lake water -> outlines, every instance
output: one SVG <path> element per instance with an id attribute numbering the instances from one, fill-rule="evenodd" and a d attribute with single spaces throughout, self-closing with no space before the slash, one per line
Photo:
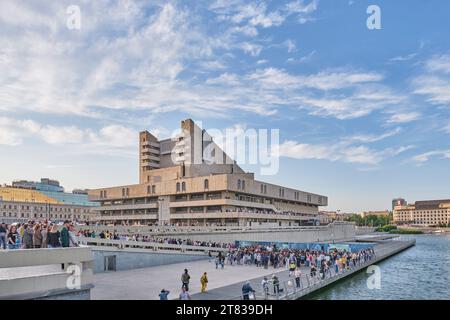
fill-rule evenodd
<path id="1" fill-rule="evenodd" d="M 420 235 L 412 237 L 417 241 L 415 246 L 378 264 L 381 270 L 381 288 L 370 290 L 367 285 L 367 280 L 371 275 L 363 271 L 349 278 L 307 297 L 306 299 L 323 300 L 379 300 L 412 299 L 424 300 L 429 299 L 435 300 L 444 299 L 450 299 L 450 236 L 440 235 Z"/>

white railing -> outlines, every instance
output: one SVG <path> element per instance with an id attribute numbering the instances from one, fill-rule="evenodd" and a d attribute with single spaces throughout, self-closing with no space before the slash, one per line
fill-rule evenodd
<path id="1" fill-rule="evenodd" d="M 118 249 L 145 249 L 153 251 L 175 251 L 183 253 L 197 253 L 220 252 L 228 252 L 229 249 L 225 248 L 204 246 L 187 245 L 169 244 L 152 242 L 136 241 L 116 240 L 95 238 L 85 237 L 76 237 L 79 244 L 98 247 L 106 248 L 110 247 Z"/>
<path id="2" fill-rule="evenodd" d="M 103 231 L 116 232 L 120 234 L 183 234 L 190 233 L 194 234 L 199 233 L 212 233 L 235 232 L 269 232 L 292 231 L 325 231 L 334 226 L 341 225 L 355 225 L 352 223 L 337 221 L 325 226 L 283 226 L 275 227 L 253 226 L 255 227 L 247 226 L 176 226 L 172 227 L 162 226 L 105 226 L 101 225 L 97 226 L 89 225 L 91 226 L 77 226 L 77 230 Z"/>

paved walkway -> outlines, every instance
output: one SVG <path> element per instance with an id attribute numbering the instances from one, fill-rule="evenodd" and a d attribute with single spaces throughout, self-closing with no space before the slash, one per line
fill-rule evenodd
<path id="1" fill-rule="evenodd" d="M 266 269 L 253 266 L 233 266 L 225 265 L 225 268 L 216 270 L 214 262 L 207 260 L 175 264 L 133 270 L 94 274 L 94 288 L 91 292 L 91 299 L 132 299 L 153 300 L 158 299 L 158 295 L 162 287 L 170 291 L 169 299 L 177 299 L 180 291 L 181 283 L 181 274 L 186 267 L 191 275 L 190 290 L 193 300 L 241 300 L 242 287 L 245 281 L 249 280 L 259 300 L 263 298 L 261 283 L 264 276 L 270 277 L 275 271 L 281 283 L 290 280 L 295 284 L 294 278 L 289 278 L 288 270 L 270 268 Z M 399 241 L 384 241 L 374 246 L 378 257 L 394 251 L 405 244 Z M 302 287 L 306 287 L 312 282 L 316 283 L 320 280 L 307 277 L 309 269 L 302 267 Z M 209 280 L 207 293 L 200 293 L 200 278 L 206 270 Z M 280 288 L 291 290 L 280 284 Z"/>
<path id="2" fill-rule="evenodd" d="M 228 285 L 221 288 L 211 290 L 206 293 L 193 294 L 193 300 L 224 300 L 241 299 L 242 289 L 243 282 Z M 405 242 L 401 241 L 391 241 L 382 241 L 376 244 L 374 248 L 377 258 L 393 252 L 405 246 Z M 284 289 L 284 293 L 287 291 L 294 292 L 295 280 L 289 277 L 289 271 L 281 271 L 278 269 L 276 274 L 280 281 L 280 288 Z M 317 277 L 313 278 L 309 277 L 310 268 L 302 267 L 301 288 L 306 288 L 313 284 L 320 285 L 321 280 Z M 262 291 L 261 283 L 263 276 L 251 279 L 253 280 L 249 280 L 252 287 L 256 292 L 256 299 L 264 299 L 263 289 Z M 276 295 L 272 291 L 274 287 L 271 287 L 268 299 L 276 299 Z M 288 287 L 284 285 L 289 279 L 292 283 L 292 286 Z M 345 271 L 342 275 L 354 273 L 354 269 L 349 271 Z M 326 278 L 330 281 L 334 281 L 328 275 Z M 334 267 L 331 271 L 334 277 Z M 260 268 L 253 267 L 253 268 L 260 269 Z"/>
<path id="3" fill-rule="evenodd" d="M 257 277 L 270 276 L 273 272 L 273 268 L 265 269 L 252 266 L 233 266 L 225 265 L 225 269 L 215 269 L 215 263 L 212 261 L 205 260 L 186 263 L 182 263 L 138 269 L 105 273 L 94 274 L 94 287 L 91 292 L 91 299 L 99 300 L 100 299 L 127 299 L 131 300 L 135 299 L 150 300 L 159 299 L 158 295 L 162 288 L 166 289 L 170 291 L 169 299 L 177 299 L 180 292 L 181 284 L 181 275 L 186 267 L 191 275 L 190 288 L 190 293 L 193 295 L 200 292 L 200 278 L 204 272 L 207 272 L 209 281 L 208 286 L 208 290 L 224 287 L 237 282 L 239 289 L 245 281 Z M 237 297 L 241 295 L 241 289 L 234 292 L 229 291 L 232 296 Z"/>

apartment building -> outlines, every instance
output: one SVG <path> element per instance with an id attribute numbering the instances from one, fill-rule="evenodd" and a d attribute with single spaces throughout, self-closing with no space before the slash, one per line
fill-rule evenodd
<path id="1" fill-rule="evenodd" d="M 450 200 L 431 200 L 427 201 L 417 201 L 413 204 L 405 206 L 395 206 L 393 213 L 393 217 L 394 223 L 401 225 L 402 224 L 409 224 L 425 226 L 442 225 L 448 225 L 450 222 Z"/>

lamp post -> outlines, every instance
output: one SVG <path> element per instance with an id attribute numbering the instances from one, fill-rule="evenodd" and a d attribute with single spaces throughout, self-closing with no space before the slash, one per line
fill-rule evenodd
<path id="1" fill-rule="evenodd" d="M 164 221 L 162 219 L 162 210 L 163 206 L 164 198 L 158 198 L 158 226 L 160 223 L 164 223 Z"/>

